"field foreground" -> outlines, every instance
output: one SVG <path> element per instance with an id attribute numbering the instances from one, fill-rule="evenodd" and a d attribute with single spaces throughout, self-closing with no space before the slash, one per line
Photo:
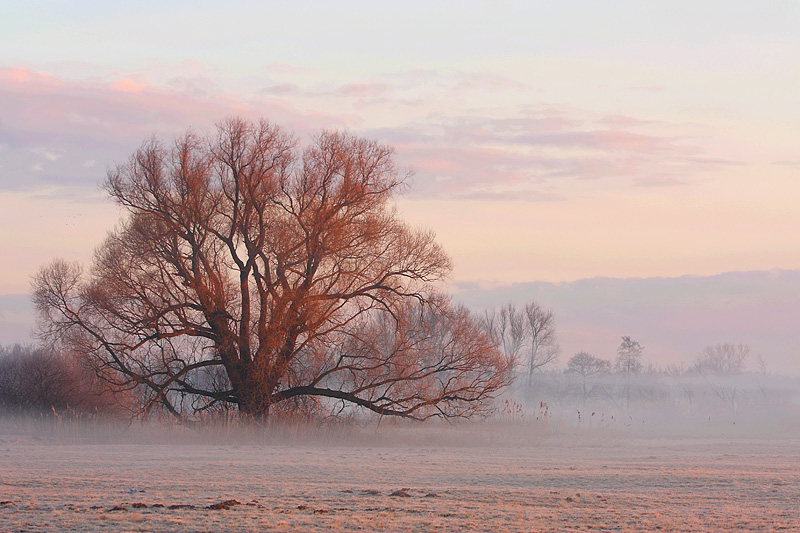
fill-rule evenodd
<path id="1" fill-rule="evenodd" d="M 62 444 L 46 438 L 0 433 L 0 531 L 285 531 L 289 530 L 480 531 L 755 531 L 800 530 L 800 441 L 789 439 L 756 439 L 740 437 L 669 438 L 582 433 L 552 433 L 524 446 L 385 444 L 362 445 L 173 443 L 167 444 Z"/>

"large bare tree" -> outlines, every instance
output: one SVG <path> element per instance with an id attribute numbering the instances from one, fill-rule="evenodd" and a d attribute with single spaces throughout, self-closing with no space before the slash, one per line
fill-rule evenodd
<path id="1" fill-rule="evenodd" d="M 108 173 L 105 188 L 126 213 L 119 225 L 100 246 L 87 276 L 78 265 L 57 261 L 42 269 L 34 279 L 34 301 L 41 315 L 44 335 L 67 344 L 118 386 L 143 391 L 143 410 L 159 404 L 177 416 L 219 404 L 235 404 L 242 414 L 263 418 L 273 405 L 327 398 L 380 413 L 418 419 L 434 416 L 469 416 L 485 408 L 487 400 L 510 381 L 509 363 L 464 308 L 455 307 L 436 290 L 452 265 L 431 232 L 409 228 L 397 216 L 390 201 L 405 182 L 395 167 L 392 148 L 345 133 L 322 132 L 302 151 L 294 137 L 276 125 L 233 118 L 218 124 L 216 135 L 206 138 L 188 132 L 170 145 L 150 139 L 124 163 Z"/>

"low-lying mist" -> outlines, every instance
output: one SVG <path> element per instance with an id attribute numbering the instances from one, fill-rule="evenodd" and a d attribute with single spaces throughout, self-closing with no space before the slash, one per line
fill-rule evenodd
<path id="1" fill-rule="evenodd" d="M 137 444 L 367 446 L 523 447 L 538 446 L 548 439 L 572 435 L 602 439 L 630 436 L 665 437 L 796 438 L 800 433 L 800 379 L 751 373 L 725 377 L 694 375 L 682 376 L 644 375 L 628 378 L 618 375 L 595 377 L 585 383 L 577 376 L 553 372 L 537 375 L 530 385 L 521 378 L 513 388 L 495 400 L 495 410 L 490 417 L 470 420 L 434 419 L 422 422 L 370 415 L 357 410 L 335 416 L 312 415 L 281 415 L 262 422 L 243 420 L 233 416 L 210 416 L 193 423 L 178 423 L 167 416 L 154 416 L 147 420 L 139 420 L 117 414 L 109 416 L 54 409 L 48 413 L 4 412 L 0 418 L 0 433 L 7 438 L 20 438 L 55 444 Z"/>
<path id="2" fill-rule="evenodd" d="M 510 393 L 506 416 L 530 417 L 536 410 L 546 408 L 548 420 L 556 427 L 582 430 L 690 436 L 722 433 L 743 436 L 797 436 L 800 429 L 800 378 L 756 373 L 746 373 L 729 376 L 706 375 L 696 372 L 627 376 L 610 374 L 585 378 L 565 373 L 549 372 L 537 376 L 530 385 L 519 383 Z"/>

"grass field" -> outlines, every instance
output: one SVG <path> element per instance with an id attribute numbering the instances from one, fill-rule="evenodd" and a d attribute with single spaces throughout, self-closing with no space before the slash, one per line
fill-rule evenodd
<path id="1" fill-rule="evenodd" d="M 189 435 L 158 436 L 131 428 L 111 438 L 25 433 L 6 428 L 0 434 L 0 531 L 289 531 L 293 530 L 472 531 L 800 531 L 800 441 L 789 438 L 757 438 L 735 435 L 666 437 L 592 431 L 562 431 L 532 427 L 529 438 L 520 438 L 519 428 L 513 428 L 514 439 L 506 439 L 503 424 L 461 430 L 444 428 L 429 428 L 424 435 L 406 435 L 394 429 L 365 442 L 354 439 L 258 441 L 220 436 L 202 441 Z"/>

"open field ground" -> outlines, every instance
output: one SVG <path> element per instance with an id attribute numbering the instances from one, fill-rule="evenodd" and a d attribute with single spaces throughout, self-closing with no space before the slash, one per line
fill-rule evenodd
<path id="1" fill-rule="evenodd" d="M 473 428 L 470 442 L 458 440 L 459 431 L 450 431 L 430 445 L 422 439 L 380 438 L 366 443 L 341 442 L 327 445 L 301 438 L 298 442 L 257 442 L 243 438 L 240 444 L 225 444 L 223 439 L 210 440 L 157 438 L 151 435 L 130 435 L 131 445 L 112 439 L 76 439 L 0 431 L 0 531 L 285 531 L 290 530 L 473 531 L 800 531 L 800 440 L 784 437 L 754 438 L 737 435 L 662 437 L 586 431 L 545 431 L 520 444 L 503 444 L 503 425 Z"/>

